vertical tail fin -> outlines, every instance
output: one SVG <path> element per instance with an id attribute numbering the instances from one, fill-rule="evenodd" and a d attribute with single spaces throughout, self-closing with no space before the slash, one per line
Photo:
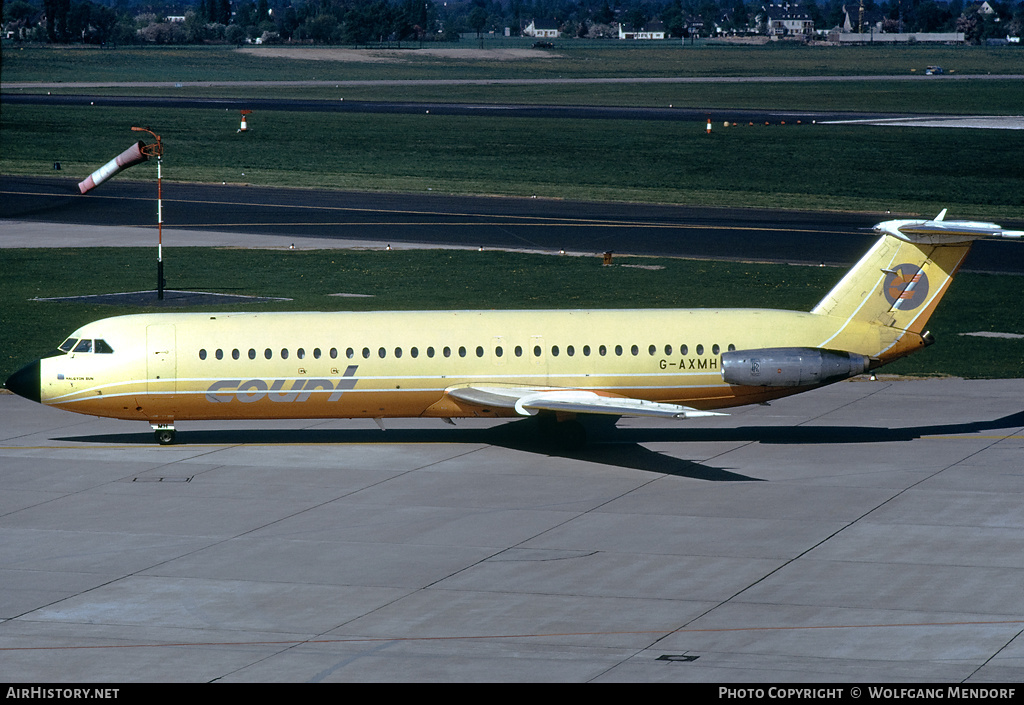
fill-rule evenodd
<path id="1" fill-rule="evenodd" d="M 845 320 L 867 322 L 920 334 L 971 247 L 971 242 L 945 245 L 923 244 L 903 241 L 886 233 L 860 261 L 823 299 L 811 312 Z"/>
<path id="2" fill-rule="evenodd" d="M 1020 238 L 1024 232 L 1004 230 L 1001 226 L 985 222 L 945 220 L 946 208 L 934 220 L 896 220 L 879 223 L 874 230 L 883 234 L 872 248 L 811 312 L 837 319 L 838 328 L 828 343 L 842 336 L 853 323 L 878 325 L 880 350 L 862 352 L 876 357 L 883 362 L 908 353 L 929 342 L 921 338 L 924 328 L 976 239 L 990 236 Z"/>

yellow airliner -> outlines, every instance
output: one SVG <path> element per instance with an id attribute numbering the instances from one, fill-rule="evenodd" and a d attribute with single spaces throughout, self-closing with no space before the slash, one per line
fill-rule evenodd
<path id="1" fill-rule="evenodd" d="M 810 313 L 758 309 L 228 313 L 141 314 L 103 319 L 81 327 L 59 346 L 60 354 L 32 362 L 6 380 L 7 389 L 34 401 L 78 413 L 150 422 L 160 443 L 173 443 L 177 421 L 233 419 L 435 417 L 440 418 L 541 416 L 542 428 L 575 445 L 585 438 L 579 415 L 693 417 L 716 414 L 711 410 L 775 399 L 862 374 L 931 344 L 924 327 L 975 239 L 988 236 L 1020 238 L 1024 233 L 989 223 L 944 220 L 945 209 L 933 220 L 891 220 L 874 226 L 882 237 Z"/>

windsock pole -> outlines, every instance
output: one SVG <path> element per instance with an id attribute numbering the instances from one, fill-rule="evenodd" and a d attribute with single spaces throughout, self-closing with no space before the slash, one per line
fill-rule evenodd
<path id="1" fill-rule="evenodd" d="M 131 131 L 146 132 L 154 136 L 156 140 L 155 144 L 146 145 L 142 148 L 147 156 L 157 156 L 158 189 L 157 210 L 158 238 L 157 269 L 157 298 L 162 301 L 164 297 L 164 271 L 162 255 L 162 158 L 163 149 L 161 137 L 147 128 L 133 126 Z"/>

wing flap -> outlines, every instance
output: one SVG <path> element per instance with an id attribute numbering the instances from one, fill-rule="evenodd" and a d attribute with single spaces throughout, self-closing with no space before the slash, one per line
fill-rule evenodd
<path id="1" fill-rule="evenodd" d="M 533 415 L 541 411 L 550 411 L 574 413 L 671 418 L 688 418 L 726 415 L 718 412 L 702 411 L 687 406 L 649 401 L 626 397 L 601 395 L 595 392 L 583 390 L 488 387 L 459 387 L 447 390 L 448 395 L 459 401 L 479 406 L 515 409 L 518 414 L 525 416 Z"/>

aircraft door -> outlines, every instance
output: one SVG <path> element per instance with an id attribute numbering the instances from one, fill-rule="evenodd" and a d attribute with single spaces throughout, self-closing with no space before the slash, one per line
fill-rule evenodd
<path id="1" fill-rule="evenodd" d="M 151 395 L 155 394 L 172 396 L 176 390 L 176 341 L 175 326 L 167 324 L 149 325 L 146 330 L 147 345 L 146 349 L 147 371 L 147 393 Z"/>

